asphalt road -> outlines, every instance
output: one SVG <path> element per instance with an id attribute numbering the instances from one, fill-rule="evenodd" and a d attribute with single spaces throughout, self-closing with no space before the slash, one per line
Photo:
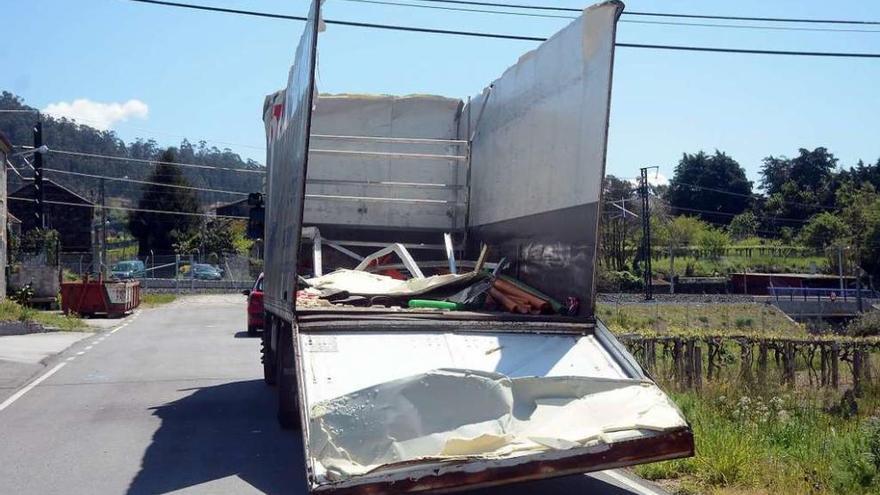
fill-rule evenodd
<path id="1" fill-rule="evenodd" d="M 144 310 L 114 331 L 104 331 L 78 343 L 48 363 L 47 370 L 13 394 L 0 395 L 0 494 L 119 494 L 188 493 L 305 493 L 301 444 L 298 434 L 277 428 L 273 390 L 262 383 L 258 339 L 246 337 L 243 296 L 194 296 L 161 308 Z M 662 493 L 619 470 L 475 492 L 471 495 L 560 494 L 586 494 L 605 495 Z"/>

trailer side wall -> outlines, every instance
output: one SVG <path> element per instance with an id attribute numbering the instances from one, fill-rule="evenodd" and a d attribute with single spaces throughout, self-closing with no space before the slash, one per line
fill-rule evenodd
<path id="1" fill-rule="evenodd" d="M 470 117 L 476 131 L 472 146 L 469 230 L 471 240 L 501 247 L 499 253 L 515 261 L 519 279 L 563 301 L 572 295 L 580 301 L 579 315 L 591 315 L 602 182 L 604 176 L 616 19 L 622 9 L 620 2 L 608 2 L 586 9 L 585 14 L 533 51 L 526 54 L 486 91 L 471 101 Z"/>

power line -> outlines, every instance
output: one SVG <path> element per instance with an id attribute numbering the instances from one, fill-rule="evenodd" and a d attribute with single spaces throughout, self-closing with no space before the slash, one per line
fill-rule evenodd
<path id="1" fill-rule="evenodd" d="M 150 165 L 158 165 L 162 164 L 175 165 L 184 167 L 214 170 L 230 171 L 235 172 L 264 174 L 265 170 L 247 169 L 215 166 L 209 165 L 186 163 L 169 162 L 158 160 L 143 159 L 105 155 L 94 153 L 89 153 L 66 150 L 62 150 L 54 148 L 50 148 L 49 153 L 82 157 L 89 158 L 97 158 L 102 159 L 143 163 Z M 135 2 L 140 0 L 131 0 Z"/>
<path id="2" fill-rule="evenodd" d="M 246 220 L 250 217 L 223 215 L 212 215 L 203 213 L 183 212 L 138 208 L 134 208 L 118 206 L 105 206 L 102 208 L 134 212 L 140 212 L 187 216 L 204 217 L 230 219 L 242 219 Z M 101 206 L 97 206 L 90 204 L 84 204 L 69 202 L 47 200 L 43 203 L 56 205 L 95 208 L 101 208 Z M 34 199 L 11 196 L 7 199 L 12 200 L 30 202 L 36 202 Z"/>
<path id="3" fill-rule="evenodd" d="M 809 23 L 832 24 L 873 25 L 880 25 L 880 21 L 842 20 L 832 19 L 763 17 L 683 14 L 633 11 L 624 11 L 622 15 L 636 16 L 705 19 L 740 21 L 778 22 L 785 23 Z M 506 3 L 488 2 L 469 0 L 414 0 L 421 2 L 455 4 L 513 8 L 529 10 L 559 11 L 570 12 L 582 12 L 583 9 L 564 7 Z"/>
<path id="4" fill-rule="evenodd" d="M 769 200 L 770 197 L 755 193 L 748 194 L 746 193 L 739 193 L 727 190 L 686 183 L 675 180 L 670 180 L 669 185 L 677 184 L 682 186 L 724 194 L 740 197 L 758 199 Z M 777 200 L 778 203 L 796 206 L 804 208 L 829 210 L 830 212 L 837 209 L 834 207 L 789 201 L 785 200 Z"/>
<path id="5" fill-rule="evenodd" d="M 110 181 L 114 181 L 140 184 L 182 189 L 203 192 L 220 193 L 247 196 L 250 194 L 245 192 L 224 190 L 206 188 L 202 188 L 177 184 L 164 183 L 125 178 L 121 178 L 69 171 L 44 167 L 42 170 L 63 174 L 100 179 L 105 179 Z"/>
<path id="6" fill-rule="evenodd" d="M 790 31 L 825 32 L 880 33 L 880 30 L 870 29 L 853 29 L 775 26 L 687 22 L 686 22 L 623 19 L 618 22 L 633 24 L 696 27 L 761 30 Z M 426 9 L 472 13 L 541 18 L 568 19 L 575 19 L 577 16 L 527 12 L 516 12 L 499 10 L 436 6 L 437 5 L 423 5 L 384 0 L 341 0 L 346 2 Z"/>
<path id="7" fill-rule="evenodd" d="M 747 49 L 648 44 L 640 43 L 615 43 L 616 47 L 644 49 L 748 54 L 794 56 L 831 57 L 836 58 L 880 58 L 880 53 L 825 52 Z M 541 37 L 429 28 L 383 24 L 323 19 L 324 23 L 328 24 L 377 29 L 435 34 L 439 34 L 524 41 L 547 41 L 546 37 Z M 307 21 L 305 17 L 200 5 L 159 0 L 127 0 L 132 2 L 143 3 L 189 9 L 286 20 Z"/>

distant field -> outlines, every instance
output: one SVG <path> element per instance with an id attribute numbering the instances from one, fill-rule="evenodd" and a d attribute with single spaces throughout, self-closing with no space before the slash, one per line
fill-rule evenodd
<path id="1" fill-rule="evenodd" d="M 792 321 L 774 306 L 760 303 L 679 303 L 631 304 L 597 303 L 597 315 L 614 333 L 637 333 L 698 335 L 702 334 L 739 335 L 803 336 L 807 333 L 802 326 Z"/>

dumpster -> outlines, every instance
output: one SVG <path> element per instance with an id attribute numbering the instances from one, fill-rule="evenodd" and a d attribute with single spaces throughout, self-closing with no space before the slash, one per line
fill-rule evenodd
<path id="1" fill-rule="evenodd" d="M 136 308 L 140 302 L 140 283 L 136 281 L 107 281 L 102 279 L 92 280 L 88 278 L 81 281 L 71 282 L 65 282 L 61 284 L 62 309 L 65 314 L 74 313 L 85 316 L 93 316 L 97 314 L 104 314 L 110 317 L 120 317 Z"/>

